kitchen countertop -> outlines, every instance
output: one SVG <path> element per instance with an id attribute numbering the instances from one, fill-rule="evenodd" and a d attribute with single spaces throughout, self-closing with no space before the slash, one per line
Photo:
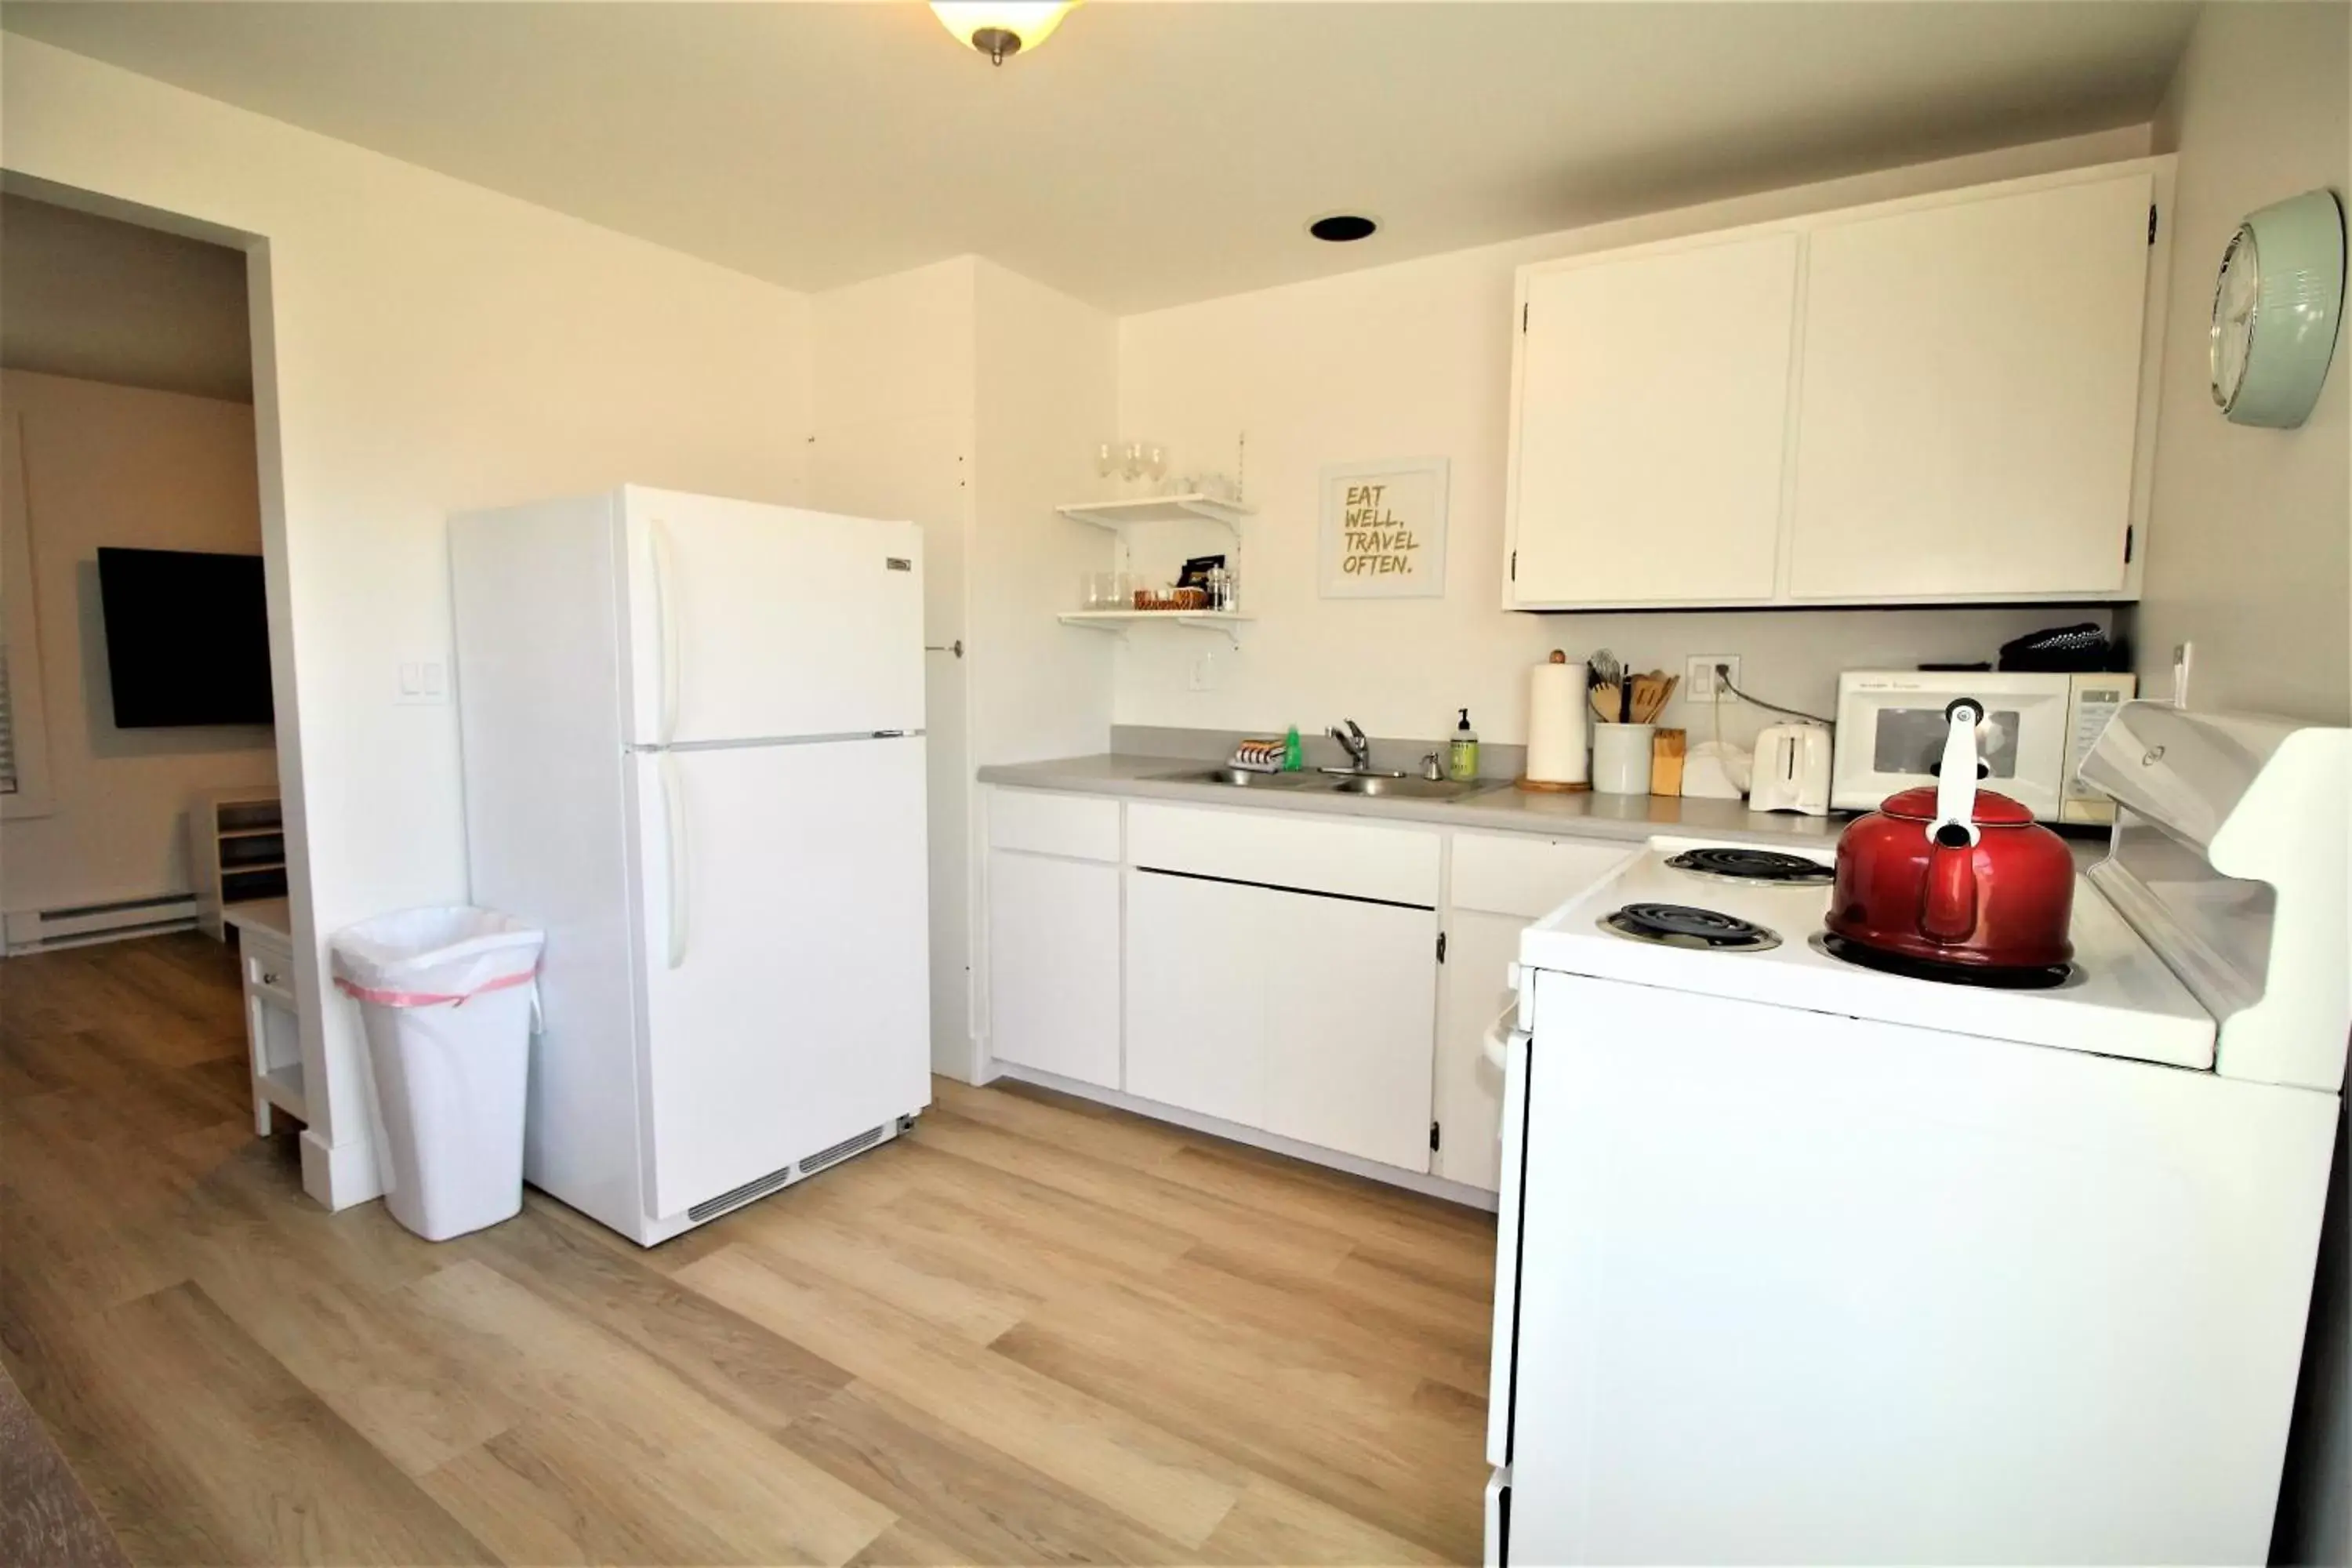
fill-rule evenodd
<path id="1" fill-rule="evenodd" d="M 1425 823 L 1481 830 L 1636 841 L 1661 834 L 1822 848 L 1832 848 L 1851 814 L 1820 817 L 1749 811 L 1741 800 L 1523 792 L 1506 781 L 1488 781 L 1475 794 L 1446 801 L 1355 796 L 1318 789 L 1262 790 L 1159 776 L 1205 770 L 1216 764 L 1194 758 L 1103 753 L 1046 762 L 984 766 L 977 773 L 981 783 L 1015 787 Z"/>

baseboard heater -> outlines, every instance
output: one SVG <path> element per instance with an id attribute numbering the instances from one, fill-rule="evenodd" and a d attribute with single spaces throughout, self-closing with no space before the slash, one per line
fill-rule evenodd
<path id="1" fill-rule="evenodd" d="M 194 928 L 198 919 L 198 903 L 194 894 L 174 894 L 136 900 L 36 910 L 9 911 L 5 916 L 5 952 L 11 956 Z"/>

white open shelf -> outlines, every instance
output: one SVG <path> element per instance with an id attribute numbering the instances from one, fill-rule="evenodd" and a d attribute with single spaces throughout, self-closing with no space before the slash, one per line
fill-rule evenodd
<path id="1" fill-rule="evenodd" d="M 1139 624 L 1156 623 L 1172 624 L 1194 629 L 1223 633 L 1238 647 L 1237 627 L 1254 618 L 1240 612 L 1116 610 L 1066 612 L 1058 616 L 1062 624 L 1121 634 Z"/>
<path id="2" fill-rule="evenodd" d="M 307 1103 L 303 1068 L 299 1060 L 267 1069 L 256 1081 L 262 1097 L 270 1104 L 308 1123 L 312 1120 Z"/>
<path id="3" fill-rule="evenodd" d="M 1238 503 L 1216 500 L 1197 493 L 1066 504 L 1055 508 L 1065 517 L 1113 530 L 1133 523 L 1205 520 L 1222 524 L 1239 537 L 1242 520 L 1253 514 L 1251 509 Z"/>

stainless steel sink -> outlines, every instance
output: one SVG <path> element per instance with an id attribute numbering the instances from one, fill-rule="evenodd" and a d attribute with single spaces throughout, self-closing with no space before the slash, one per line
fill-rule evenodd
<path id="1" fill-rule="evenodd" d="M 1434 781 L 1400 773 L 1381 772 L 1362 773 L 1328 768 L 1311 772 L 1262 773 L 1225 766 L 1187 770 L 1153 775 L 1159 781 L 1278 791 L 1300 791 L 1425 800 L 1460 799 L 1486 786 L 1481 782 Z"/>
<path id="2" fill-rule="evenodd" d="M 1408 799 L 1445 800 L 1461 798 L 1480 790 L 1485 784 L 1477 781 L 1429 780 L 1418 777 L 1350 773 L 1330 779 L 1328 788 L 1334 793 L 1369 796 L 1391 796 Z"/>
<path id="3" fill-rule="evenodd" d="M 1171 782 L 1222 784 L 1230 786 L 1266 789 L 1294 789 L 1305 786 L 1310 776 L 1300 773 L 1264 773 L 1226 766 L 1154 775 L 1160 782 Z"/>

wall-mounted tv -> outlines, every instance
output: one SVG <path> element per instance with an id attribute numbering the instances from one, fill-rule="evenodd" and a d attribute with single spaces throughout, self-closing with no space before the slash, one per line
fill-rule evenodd
<path id="1" fill-rule="evenodd" d="M 97 552 L 105 640 L 115 725 L 125 729 L 271 723 L 274 719 L 262 558 L 250 555 L 100 547 Z"/>

